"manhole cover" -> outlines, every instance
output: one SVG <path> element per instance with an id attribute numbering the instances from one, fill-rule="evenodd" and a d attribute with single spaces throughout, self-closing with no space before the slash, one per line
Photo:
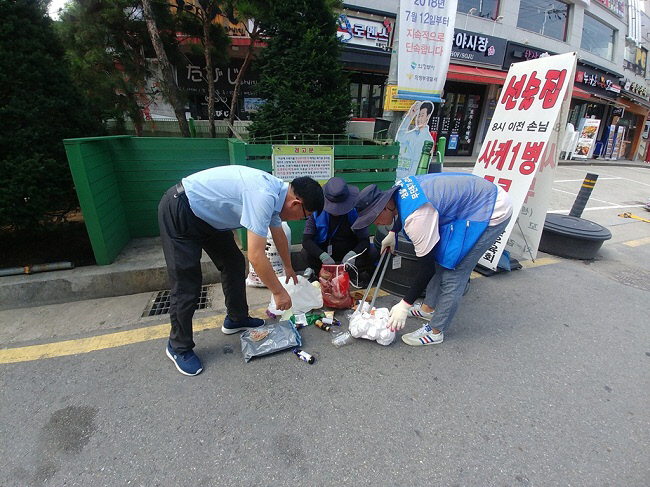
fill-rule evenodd
<path id="1" fill-rule="evenodd" d="M 163 290 L 165 291 L 160 291 L 154 294 L 148 303 L 141 317 L 146 317 L 167 314 L 169 313 L 170 301 L 170 290 Z M 209 285 L 202 286 L 196 309 L 201 310 L 210 308 L 212 304 L 212 297 Z"/>
<path id="2" fill-rule="evenodd" d="M 650 291 L 650 272 L 640 269 L 625 269 L 612 274 L 612 278 L 619 283 L 645 291 Z"/>

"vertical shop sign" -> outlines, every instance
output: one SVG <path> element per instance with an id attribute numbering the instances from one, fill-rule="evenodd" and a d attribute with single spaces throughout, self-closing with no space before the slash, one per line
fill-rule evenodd
<path id="1" fill-rule="evenodd" d="M 398 71 L 398 98 L 439 102 L 446 79 L 454 36 L 454 26 L 458 0 L 400 0 Z"/>
<path id="2" fill-rule="evenodd" d="M 598 131 L 600 123 L 600 120 L 596 119 L 583 119 L 581 124 L 582 128 L 580 129 L 577 144 L 573 151 L 573 159 L 586 159 L 591 156 L 593 147 Z"/>
<path id="3" fill-rule="evenodd" d="M 334 163 L 334 146 L 283 145 L 281 146 L 272 146 L 272 174 L 282 180 L 289 182 L 298 177 L 304 176 L 308 176 L 316 180 L 321 184 L 325 184 L 333 175 Z"/>
<path id="4" fill-rule="evenodd" d="M 576 64 L 576 52 L 561 55 L 542 57 L 531 61 L 515 63 L 511 66 L 473 173 L 493 182 L 508 191 L 513 205 L 513 216 L 507 228 L 494 245 L 484 255 L 478 263 L 494 271 L 503 251 L 508 250 L 524 258 L 535 258 L 544 224 L 550 191 L 559 153 L 559 141 L 566 123 Z"/>

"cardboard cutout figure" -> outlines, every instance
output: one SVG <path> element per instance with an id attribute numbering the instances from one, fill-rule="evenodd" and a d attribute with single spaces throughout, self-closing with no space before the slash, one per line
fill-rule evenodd
<path id="1" fill-rule="evenodd" d="M 400 179 L 416 173 L 423 145 L 425 141 L 433 141 L 429 128 L 429 121 L 433 113 L 434 107 L 432 101 L 416 101 L 405 115 L 398 130 L 396 138 L 400 145 L 398 165 L 396 175 L 396 179 Z M 414 128 L 409 129 L 413 123 Z"/>

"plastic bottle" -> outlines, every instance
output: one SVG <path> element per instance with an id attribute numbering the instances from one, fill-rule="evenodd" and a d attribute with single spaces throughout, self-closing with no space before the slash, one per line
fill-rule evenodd
<path id="1" fill-rule="evenodd" d="M 333 345 L 337 348 L 344 346 L 352 342 L 353 338 L 348 330 L 344 332 L 335 332 L 333 337 L 331 341 Z"/>

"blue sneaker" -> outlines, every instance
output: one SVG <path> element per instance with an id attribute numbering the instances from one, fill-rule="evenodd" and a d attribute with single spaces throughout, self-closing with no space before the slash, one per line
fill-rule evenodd
<path id="1" fill-rule="evenodd" d="M 202 370 L 202 363 L 196 354 L 191 350 L 181 353 L 179 353 L 173 350 L 169 341 L 166 348 L 166 354 L 174 363 L 180 373 L 189 376 L 197 376 Z"/>
<path id="2" fill-rule="evenodd" d="M 232 320 L 230 317 L 226 316 L 224 323 L 221 329 L 223 333 L 228 335 L 247 330 L 247 329 L 259 327 L 264 325 L 264 320 L 250 317 L 250 316 L 241 320 L 237 321 Z"/>

